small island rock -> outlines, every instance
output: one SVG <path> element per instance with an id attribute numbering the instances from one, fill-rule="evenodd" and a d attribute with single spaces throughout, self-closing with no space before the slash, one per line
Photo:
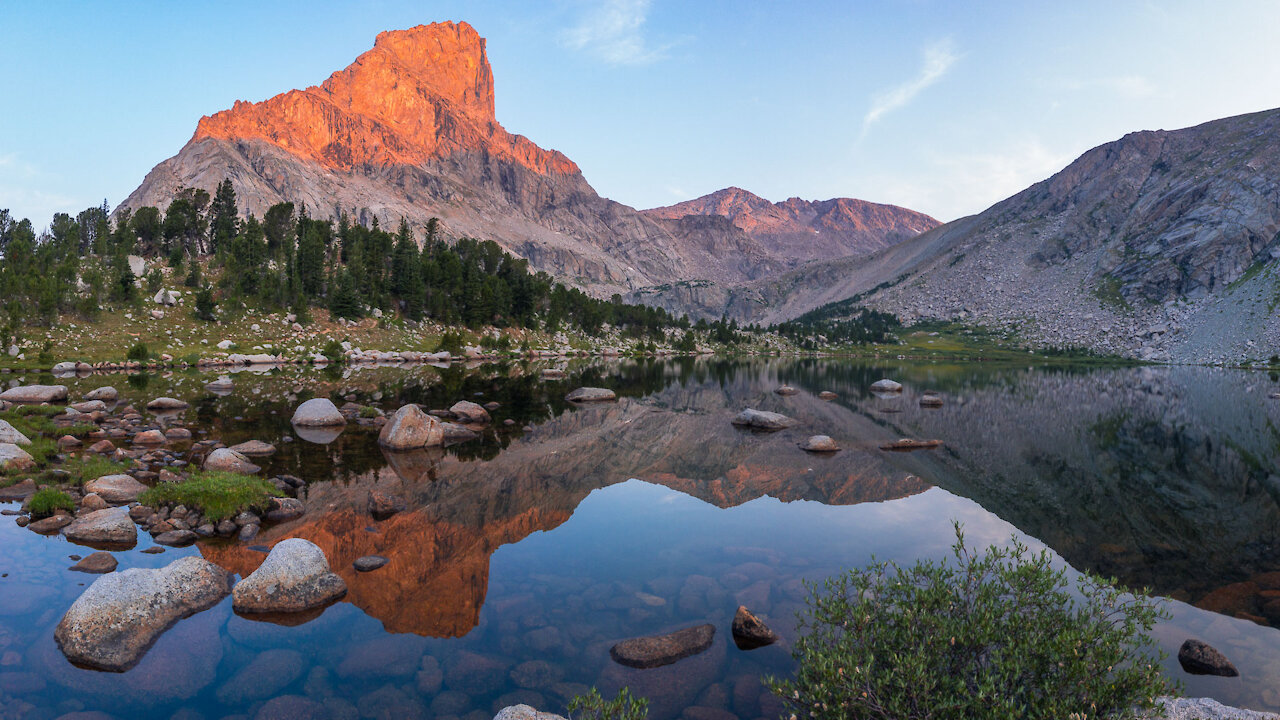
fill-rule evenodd
<path id="1" fill-rule="evenodd" d="M 276 544 L 260 567 L 236 585 L 233 591 L 233 607 L 238 612 L 257 613 L 297 612 L 319 607 L 345 595 L 347 589 L 344 581 L 330 570 L 329 563 L 322 550 L 309 540 L 291 537 Z"/>

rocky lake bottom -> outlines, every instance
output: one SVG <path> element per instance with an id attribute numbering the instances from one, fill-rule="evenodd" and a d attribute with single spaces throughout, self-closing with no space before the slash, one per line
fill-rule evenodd
<path id="1" fill-rule="evenodd" d="M 1098 572 L 1159 595 L 1172 616 L 1155 631 L 1169 672 L 1190 694 L 1255 709 L 1280 711 L 1280 400 L 1269 399 L 1280 383 L 1266 373 L 1189 367 L 1088 368 L 771 358 L 742 360 L 574 361 L 554 380 L 525 364 L 256 369 L 232 373 L 230 389 L 205 389 L 216 376 L 194 372 L 43 378 L 67 386 L 73 401 L 106 384 L 139 409 L 160 395 L 185 400 L 190 407 L 145 419 L 192 430 L 195 441 L 166 446 L 179 459 L 203 441 L 272 443 L 278 452 L 259 461 L 266 476 L 301 477 L 302 517 L 268 524 L 250 541 L 216 537 L 160 552 L 145 531 L 129 549 L 111 549 L 120 569 L 163 567 L 183 556 L 199 556 L 242 578 L 283 538 L 306 538 L 322 549 L 349 592 L 319 612 L 285 619 L 236 614 L 230 597 L 171 626 L 132 669 L 117 674 L 75 667 L 58 649 L 53 628 L 96 576 L 70 571 L 73 556 L 94 552 L 59 535 L 42 536 L 0 516 L 0 718 L 55 718 L 82 711 L 129 720 L 315 717 L 342 718 L 491 718 L 500 707 L 523 702 L 553 713 L 593 685 L 609 696 L 624 684 L 651 701 L 652 719 L 776 718 L 782 708 L 760 679 L 793 671 L 789 652 L 810 583 L 875 559 L 903 562 L 947 556 L 959 520 L 971 545 L 1004 544 L 1014 535 L 1073 569 Z M 389 453 L 379 448 L 373 421 L 319 433 L 289 425 L 294 408 L 312 396 L 393 412 L 406 403 L 445 409 L 458 400 L 499 403 L 477 438 L 441 449 Z M 716 629 L 709 649 L 653 670 L 625 667 L 609 657 L 616 642 L 705 623 Z M 1188 675 L 1173 657 L 1185 638 L 1203 639 L 1223 652 L 1241 672 L 1236 679 Z M 735 646 L 729 627 L 739 604 L 763 618 L 781 637 L 776 644 L 746 651 Z M 774 433 L 740 428 L 730 422 L 743 408 L 780 412 L 798 423 Z M 617 401 L 574 405 L 564 395 L 581 385 L 614 389 Z M 889 453 L 880 446 L 902 438 L 941 440 L 934 449 Z M 809 454 L 798 445 L 815 434 L 829 435 L 841 451 Z M 374 517 L 370 494 L 401 500 L 396 513 Z M 870 384 L 886 376 L 904 384 L 901 393 L 873 394 Z M 371 554 L 388 558 L 380 569 L 357 573 L 352 562 Z M 0 383 L 36 382 L 36 376 L 0 375 Z M 942 400 L 921 405 L 926 390 Z"/>

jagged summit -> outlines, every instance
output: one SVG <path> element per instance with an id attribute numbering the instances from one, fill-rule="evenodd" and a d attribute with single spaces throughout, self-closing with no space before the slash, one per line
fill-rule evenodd
<path id="1" fill-rule="evenodd" d="M 296 156 L 340 169 L 419 163 L 463 151 L 481 151 L 512 160 L 539 173 L 577 174 L 580 169 L 561 153 L 541 149 L 523 137 L 506 132 L 494 117 L 494 82 L 483 40 L 469 24 L 446 22 L 378 34 L 374 47 L 318 86 L 286 92 L 259 103 L 236 102 L 231 109 L 201 118 L 191 142 L 209 138 L 238 141 L 259 140 L 278 146 Z"/>

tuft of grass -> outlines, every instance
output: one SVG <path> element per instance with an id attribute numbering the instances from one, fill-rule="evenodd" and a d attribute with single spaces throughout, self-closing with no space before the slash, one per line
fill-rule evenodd
<path id="1" fill-rule="evenodd" d="M 20 416 L 38 416 L 51 417 L 66 413 L 66 407 L 58 405 L 18 405 L 12 412 Z"/>
<path id="2" fill-rule="evenodd" d="M 59 481 L 79 486 L 91 480 L 108 475 L 124 474 L 132 464 L 127 461 L 121 462 L 97 455 L 83 455 L 78 459 L 72 460 L 62 465 L 59 469 L 66 471 L 69 475 Z"/>
<path id="3" fill-rule="evenodd" d="M 369 419 L 378 417 L 380 414 L 378 410 L 371 406 L 362 406 L 359 411 L 359 417 Z"/>
<path id="4" fill-rule="evenodd" d="M 37 490 L 32 496 L 29 503 L 29 510 L 33 518 L 42 518 L 50 516 L 59 508 L 73 513 L 75 509 L 75 503 L 69 495 L 57 489 L 47 487 Z"/>
<path id="5" fill-rule="evenodd" d="M 58 454 L 60 450 L 55 440 L 42 436 L 31 438 L 31 444 L 22 447 L 35 461 L 39 465 L 43 465 L 47 463 L 49 459 Z"/>
<path id="6" fill-rule="evenodd" d="M 163 483 L 144 492 L 139 499 L 142 504 L 154 507 L 181 505 L 197 509 L 207 518 L 214 521 L 232 517 L 243 511 L 250 510 L 261 512 L 269 508 L 271 498 L 280 496 L 279 491 L 265 479 L 228 472 L 194 472 L 189 479 L 178 483 Z"/>

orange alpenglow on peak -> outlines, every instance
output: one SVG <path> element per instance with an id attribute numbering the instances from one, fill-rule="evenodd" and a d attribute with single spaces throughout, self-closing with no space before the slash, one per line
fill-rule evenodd
<path id="1" fill-rule="evenodd" d="M 446 22 L 380 33 L 371 49 L 317 87 L 289 91 L 259 103 L 236 102 L 232 108 L 200 119 L 193 141 L 207 138 L 269 142 L 297 156 L 335 169 L 352 170 L 415 164 L 460 153 L 481 152 L 509 159 L 542 174 L 578 174 L 580 169 L 562 153 L 542 149 L 523 136 L 510 134 L 495 120 L 493 79 L 484 41 L 469 24 Z"/>

